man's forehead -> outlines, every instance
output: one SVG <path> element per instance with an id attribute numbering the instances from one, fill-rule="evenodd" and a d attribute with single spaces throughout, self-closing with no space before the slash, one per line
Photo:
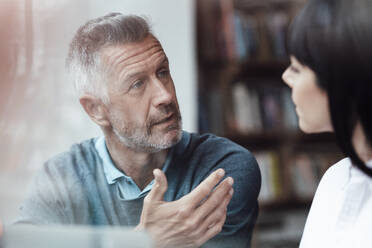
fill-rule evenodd
<path id="1" fill-rule="evenodd" d="M 106 65 L 111 66 L 129 62 L 129 63 L 144 59 L 157 53 L 165 56 L 165 54 L 160 43 L 156 38 L 152 36 L 148 36 L 143 40 L 139 42 L 133 42 L 124 44 L 120 44 L 109 46 L 103 49 L 101 54 L 102 58 L 105 62 Z"/>

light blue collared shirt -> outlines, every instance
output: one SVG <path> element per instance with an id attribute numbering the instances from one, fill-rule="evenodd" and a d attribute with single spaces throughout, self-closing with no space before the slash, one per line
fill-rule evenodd
<path id="1" fill-rule="evenodd" d="M 106 179 L 108 184 L 112 185 L 117 184 L 120 192 L 123 198 L 127 200 L 137 199 L 141 197 L 151 190 L 154 183 L 154 179 L 141 191 L 140 189 L 131 177 L 128 176 L 117 168 L 115 166 L 107 149 L 104 135 L 95 139 L 95 147 L 99 155 L 103 162 L 103 168 Z M 165 173 L 169 166 L 173 149 L 171 149 L 168 154 L 165 162 L 163 166 L 162 171 Z"/>

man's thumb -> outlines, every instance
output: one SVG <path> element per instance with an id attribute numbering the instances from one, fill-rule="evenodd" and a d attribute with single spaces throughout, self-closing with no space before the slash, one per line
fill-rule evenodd
<path id="1" fill-rule="evenodd" d="M 159 169 L 155 169 L 153 172 L 155 180 L 154 184 L 148 196 L 151 200 L 158 201 L 162 201 L 165 193 L 167 190 L 168 185 L 167 184 L 167 180 L 165 174 Z"/>

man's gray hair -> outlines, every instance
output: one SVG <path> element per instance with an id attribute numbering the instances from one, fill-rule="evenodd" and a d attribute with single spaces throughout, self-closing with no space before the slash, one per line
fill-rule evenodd
<path id="1" fill-rule="evenodd" d="M 107 93 L 107 86 L 105 82 L 106 74 L 101 63 L 101 58 L 100 53 L 102 49 L 109 46 L 134 42 L 140 42 L 149 35 L 152 34 L 151 29 L 147 21 L 141 17 L 133 15 L 124 15 L 120 13 L 111 13 L 104 16 L 89 21 L 78 29 L 69 47 L 69 52 L 66 61 L 66 66 L 72 77 L 78 96 L 82 96 L 84 94 L 88 94 L 96 96 L 100 98 L 106 103 L 109 101 Z"/>

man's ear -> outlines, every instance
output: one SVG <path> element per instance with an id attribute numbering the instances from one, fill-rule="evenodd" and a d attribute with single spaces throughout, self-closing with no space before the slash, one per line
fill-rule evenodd
<path id="1" fill-rule="evenodd" d="M 81 104 L 85 111 L 94 122 L 98 125 L 102 127 L 108 126 L 111 124 L 110 123 L 107 117 L 108 116 L 106 107 L 102 101 L 102 100 L 97 97 L 89 95 L 84 95 L 79 98 L 80 104 Z"/>

